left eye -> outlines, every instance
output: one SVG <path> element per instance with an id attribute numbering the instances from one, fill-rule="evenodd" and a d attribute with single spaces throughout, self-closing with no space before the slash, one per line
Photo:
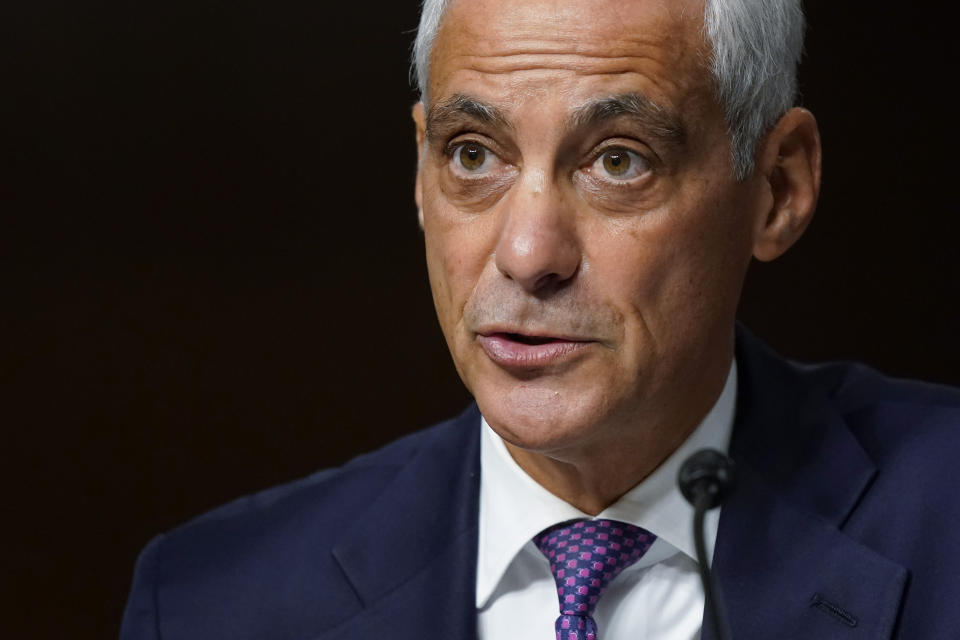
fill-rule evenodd
<path id="1" fill-rule="evenodd" d="M 615 180 L 622 181 L 633 179 L 649 170 L 649 164 L 641 155 L 623 148 L 613 148 L 605 151 L 595 160 L 591 168 L 593 172 L 601 173 Z"/>
<path id="2" fill-rule="evenodd" d="M 485 146 L 472 142 L 466 142 L 455 147 L 452 153 L 452 159 L 461 171 L 468 173 L 479 173 L 489 169 L 494 157 L 492 153 Z"/>

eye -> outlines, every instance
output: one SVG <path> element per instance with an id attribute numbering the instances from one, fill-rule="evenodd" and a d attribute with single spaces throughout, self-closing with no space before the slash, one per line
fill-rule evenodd
<path id="1" fill-rule="evenodd" d="M 638 177 L 650 169 L 649 163 L 641 155 L 620 147 L 607 149 L 593 163 L 591 171 L 618 181 L 626 181 Z"/>
<path id="2" fill-rule="evenodd" d="M 484 146 L 474 142 L 465 142 L 455 146 L 451 154 L 454 164 L 460 169 L 467 173 L 479 173 L 490 168 L 494 158 L 493 154 Z"/>

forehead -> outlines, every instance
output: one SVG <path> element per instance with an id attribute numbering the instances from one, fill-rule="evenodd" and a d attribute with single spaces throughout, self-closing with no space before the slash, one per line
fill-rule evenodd
<path id="1" fill-rule="evenodd" d="M 709 50 L 703 36 L 703 0 L 454 0 L 445 15 L 432 52 L 429 93 L 432 102 L 457 93 L 489 92 L 515 102 L 546 92 L 584 99 L 600 94 L 640 92 L 659 103 L 682 109 L 684 101 L 711 93 L 710 77 L 704 65 Z"/>

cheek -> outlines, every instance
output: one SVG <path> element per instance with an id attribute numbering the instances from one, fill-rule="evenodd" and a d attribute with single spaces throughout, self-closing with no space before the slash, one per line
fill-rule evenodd
<path id="1" fill-rule="evenodd" d="M 749 234 L 743 225 L 744 218 L 734 205 L 717 203 L 701 203 L 697 215 L 690 218 L 694 222 L 664 241 L 674 248 L 663 268 L 668 274 L 662 294 L 666 300 L 667 316 L 660 321 L 673 325 L 674 331 L 693 331 L 702 337 L 716 326 L 727 326 L 733 321 L 744 274 L 750 259 Z"/>
<path id="2" fill-rule="evenodd" d="M 697 339 L 734 316 L 742 279 L 749 261 L 750 251 L 745 217 L 738 214 L 735 206 L 720 199 L 712 201 L 696 201 L 690 200 L 682 206 L 649 213 L 618 230 L 615 239 L 596 254 L 595 269 L 612 303 L 620 307 L 632 328 L 627 329 L 627 340 L 649 340 L 660 348 Z"/>
<path id="3" fill-rule="evenodd" d="M 437 230 L 437 224 L 431 215 L 425 212 L 424 217 L 425 222 L 424 228 L 426 255 L 429 280 L 432 294 L 437 313 L 443 330 L 447 334 L 451 317 L 451 310 L 456 306 L 454 302 L 454 293 L 458 275 L 458 265 L 455 254 L 450 251 L 451 242 L 449 236 Z"/>
<path id="4" fill-rule="evenodd" d="M 441 197 L 433 196 L 424 201 L 424 231 L 427 265 L 432 294 L 441 325 L 449 341 L 453 331 L 462 318 L 464 307 L 471 293 L 475 288 L 490 254 L 486 240 L 486 217 L 473 214 L 464 214 L 452 207 Z"/>

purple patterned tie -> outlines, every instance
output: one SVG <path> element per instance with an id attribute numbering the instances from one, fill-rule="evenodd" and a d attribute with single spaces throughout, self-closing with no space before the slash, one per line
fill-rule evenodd
<path id="1" fill-rule="evenodd" d="M 625 569 L 643 556 L 656 539 L 655 535 L 637 526 L 615 521 L 601 520 L 580 520 L 558 524 L 545 530 L 533 538 L 533 542 L 548 559 L 557 585 L 560 604 L 560 614 L 555 625 L 557 640 L 598 640 L 597 627 L 592 615 L 597 602 L 611 581 Z"/>

